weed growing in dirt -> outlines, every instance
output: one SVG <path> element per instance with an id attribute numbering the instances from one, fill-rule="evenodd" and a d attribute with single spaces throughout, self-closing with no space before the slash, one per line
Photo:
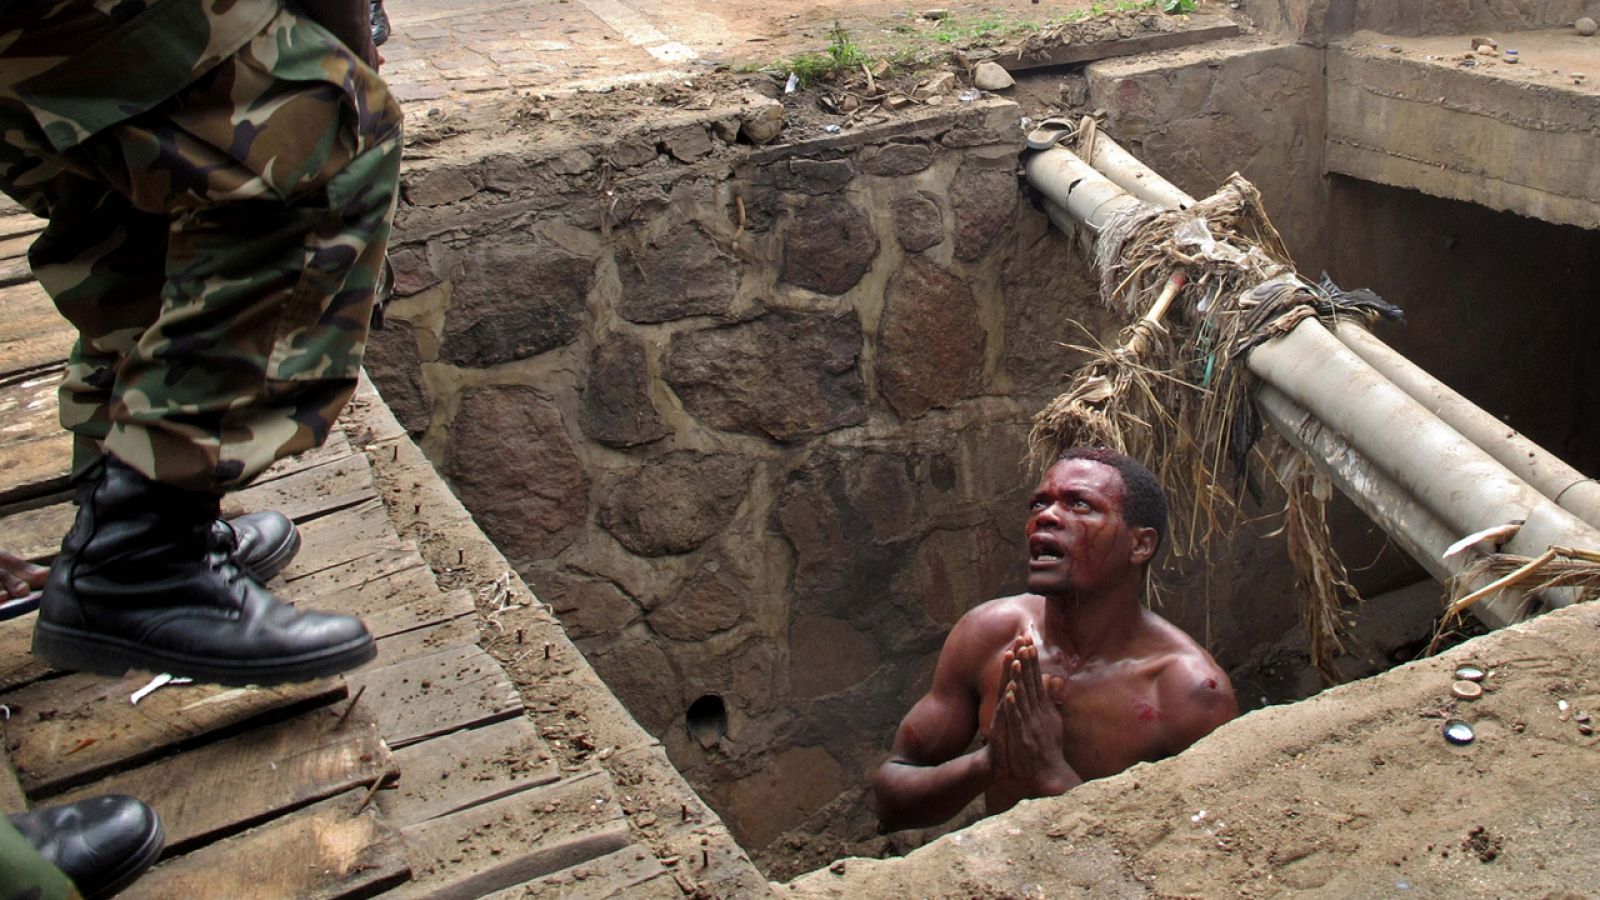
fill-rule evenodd
<path id="1" fill-rule="evenodd" d="M 872 62 L 872 58 L 840 24 L 836 23 L 830 33 L 829 43 L 822 52 L 810 53 L 755 68 L 758 70 L 780 75 L 794 73 L 801 86 L 808 86 L 819 81 L 827 80 L 842 72 L 855 70 Z"/>

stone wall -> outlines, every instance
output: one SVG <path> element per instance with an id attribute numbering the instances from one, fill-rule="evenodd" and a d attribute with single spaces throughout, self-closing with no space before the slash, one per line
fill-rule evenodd
<path id="1" fill-rule="evenodd" d="M 1029 479 L 1019 466 L 1029 415 L 1054 393 L 1072 359 L 1057 341 L 1113 336 L 1080 259 L 1017 189 L 1018 109 L 1002 100 L 929 108 L 866 132 L 761 149 L 729 144 L 714 112 L 596 147 L 411 163 L 392 253 L 399 294 L 367 363 L 385 396 L 518 572 L 556 611 L 597 670 L 751 849 L 822 814 L 869 828 L 860 790 L 889 743 L 895 723 L 922 690 L 945 631 L 972 604 L 1020 587 L 1025 551 L 1020 537 Z M 691 740 L 685 709 L 705 694 L 722 698 L 727 730 Z"/>

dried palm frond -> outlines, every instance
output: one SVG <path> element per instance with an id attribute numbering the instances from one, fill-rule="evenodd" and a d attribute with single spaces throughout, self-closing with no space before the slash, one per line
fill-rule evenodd
<path id="1" fill-rule="evenodd" d="M 1178 557 L 1203 557 L 1213 538 L 1233 532 L 1246 518 L 1241 506 L 1247 492 L 1261 500 L 1269 491 L 1284 498 L 1282 530 L 1306 600 L 1303 612 L 1314 664 L 1331 679 L 1347 602 L 1359 599 L 1331 545 L 1324 518 L 1326 500 L 1306 458 L 1274 434 L 1265 434 L 1251 397 L 1254 381 L 1243 362 L 1248 351 L 1308 318 L 1396 316 L 1399 312 L 1366 291 L 1346 294 L 1325 280 L 1316 285 L 1296 275 L 1281 237 L 1266 216 L 1256 188 L 1236 173 L 1213 195 L 1175 212 L 1141 204 L 1112 217 L 1098 235 L 1094 253 L 1103 305 L 1133 322 L 1117 348 L 1083 348 L 1090 360 L 1075 372 L 1070 388 L 1035 416 L 1028 457 L 1041 470 L 1074 445 L 1104 445 L 1144 461 L 1163 483 L 1172 508 L 1171 546 Z M 1181 301 L 1166 313 L 1162 300 L 1173 284 L 1186 284 Z"/>
<path id="2" fill-rule="evenodd" d="M 1585 602 L 1600 598 L 1600 551 L 1552 545 L 1536 558 L 1502 553 L 1485 554 L 1461 571 L 1451 582 L 1451 602 L 1442 617 L 1429 651 L 1433 652 L 1450 629 L 1471 606 L 1489 597 L 1515 589 L 1520 592 L 1522 607 L 1513 618 L 1520 618 L 1537 595 L 1556 589 L 1570 589 L 1576 592 L 1573 602 Z M 1474 584 L 1483 585 L 1472 590 Z"/>

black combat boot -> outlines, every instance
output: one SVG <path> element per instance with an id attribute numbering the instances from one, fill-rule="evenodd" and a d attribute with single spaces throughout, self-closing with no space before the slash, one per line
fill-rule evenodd
<path id="1" fill-rule="evenodd" d="M 229 521 L 217 520 L 213 523 L 213 539 L 221 547 L 230 548 L 236 563 L 259 582 L 264 584 L 277 574 L 295 557 L 301 546 L 301 537 L 293 521 L 279 512 L 268 510 L 243 515 Z"/>
<path id="2" fill-rule="evenodd" d="M 131 883 L 158 858 L 165 844 L 164 827 L 154 810 L 135 798 L 123 795 L 99 795 L 71 803 L 32 810 L 27 813 L 9 816 L 9 821 L 47 861 L 63 872 L 87 900 L 110 897 Z"/>
<path id="3" fill-rule="evenodd" d="M 152 481 L 108 455 L 103 476 L 82 493 L 76 520 L 54 563 L 44 590 L 32 646 L 35 653 L 58 667 L 116 676 L 133 667 L 230 685 L 283 683 L 333 675 L 367 662 L 376 655 L 376 645 L 359 618 L 299 611 L 279 600 L 241 569 L 228 546 L 214 534 L 220 503 L 216 495 L 186 491 Z"/>

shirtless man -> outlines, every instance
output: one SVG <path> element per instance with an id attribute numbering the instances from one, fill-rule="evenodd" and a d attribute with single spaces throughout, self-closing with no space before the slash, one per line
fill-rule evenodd
<path id="1" fill-rule="evenodd" d="M 1231 684 L 1205 649 L 1141 604 L 1146 568 L 1158 550 L 1166 528 L 1166 500 L 1154 475 L 1133 459 L 1104 449 L 1074 449 L 1049 469 L 1032 496 L 1026 530 L 1029 554 L 1028 594 L 992 600 L 968 612 L 955 626 L 942 649 L 930 691 L 912 708 L 898 729 L 891 755 L 874 776 L 875 808 L 886 831 L 946 822 L 982 792 L 990 815 L 1008 809 L 1023 799 L 1062 794 L 1085 781 L 1118 773 L 1136 763 L 1173 756 L 1239 713 Z M 985 743 L 968 752 L 979 726 Z"/>

